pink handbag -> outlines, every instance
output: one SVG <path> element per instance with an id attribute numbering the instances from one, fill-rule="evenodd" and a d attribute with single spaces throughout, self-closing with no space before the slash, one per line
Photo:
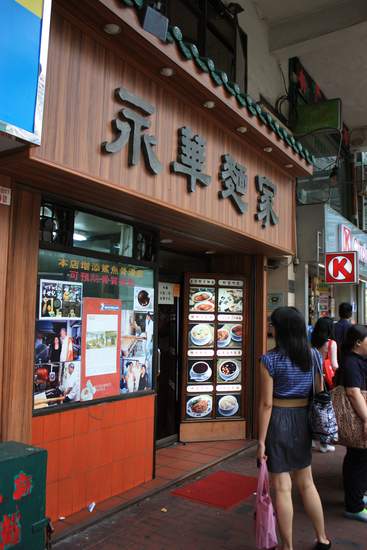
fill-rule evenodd
<path id="1" fill-rule="evenodd" d="M 256 499 L 255 518 L 256 547 L 261 550 L 267 550 L 275 548 L 278 543 L 276 531 L 276 521 L 275 514 L 269 490 L 269 476 L 266 461 L 262 460 L 261 463 L 259 473 Z"/>

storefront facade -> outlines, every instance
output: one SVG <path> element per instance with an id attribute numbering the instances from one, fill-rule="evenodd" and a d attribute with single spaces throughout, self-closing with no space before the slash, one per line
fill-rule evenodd
<path id="1" fill-rule="evenodd" d="M 300 263 L 296 272 L 296 305 L 302 309 L 312 325 L 321 316 L 338 317 L 338 307 L 341 302 L 350 302 L 353 306 L 353 318 L 362 324 L 366 322 L 367 241 L 366 234 L 326 204 L 318 204 L 297 207 L 298 249 Z M 325 252 L 350 252 L 355 250 L 358 256 L 359 278 L 359 284 L 335 284 L 331 285 L 325 283 L 325 267 L 324 256 Z"/>
<path id="2" fill-rule="evenodd" d="M 256 427 L 255 407 L 257 390 L 256 363 L 266 344 L 267 295 L 265 257 L 295 254 L 294 177 L 310 173 L 311 166 L 289 138 L 279 136 L 268 120 L 250 112 L 223 86 L 213 85 L 212 76 L 182 58 L 174 43 L 165 44 L 143 30 L 134 10 L 107 0 L 82 4 L 53 2 L 42 145 L 0 159 L 1 186 L 12 190 L 11 206 L 1 206 L 0 295 L 5 306 L 1 314 L 1 438 L 31 442 L 48 449 L 47 508 L 53 520 L 153 479 L 157 413 L 167 417 L 168 401 L 159 401 L 163 386 L 171 387 L 177 423 L 171 428 L 162 428 L 160 438 L 175 433 L 183 441 L 249 438 Z M 175 340 L 175 379 L 165 380 L 168 356 L 161 352 Z M 121 24 L 123 31 L 116 37 L 106 37 L 100 28 L 111 22 Z M 202 106 L 208 98 L 216 104 L 214 111 Z M 166 67 L 174 69 L 172 78 L 161 74 Z"/>

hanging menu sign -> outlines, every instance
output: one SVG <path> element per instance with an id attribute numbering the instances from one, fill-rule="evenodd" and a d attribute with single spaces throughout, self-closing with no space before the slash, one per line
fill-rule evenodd
<path id="1" fill-rule="evenodd" d="M 193 274 L 187 276 L 185 288 L 184 357 L 185 370 L 184 374 L 182 416 L 182 421 L 211 420 L 223 420 L 243 417 L 244 369 L 246 321 L 245 309 L 247 305 L 246 293 L 247 289 L 244 279 L 227 278 L 222 275 Z"/>

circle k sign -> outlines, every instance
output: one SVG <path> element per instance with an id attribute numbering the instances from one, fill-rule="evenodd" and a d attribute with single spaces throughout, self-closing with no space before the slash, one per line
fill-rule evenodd
<path id="1" fill-rule="evenodd" d="M 358 259 L 357 252 L 337 252 L 333 253 L 325 253 L 325 283 L 358 283 Z"/>

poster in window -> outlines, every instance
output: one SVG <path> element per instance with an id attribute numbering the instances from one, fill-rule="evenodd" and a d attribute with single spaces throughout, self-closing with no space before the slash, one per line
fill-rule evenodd
<path id="1" fill-rule="evenodd" d="M 131 393 L 139 391 L 146 391 L 152 388 L 153 345 L 153 332 L 154 322 L 152 313 L 142 313 L 131 310 L 124 310 L 122 313 L 121 338 L 121 356 L 120 389 L 121 393 Z"/>
<path id="2" fill-rule="evenodd" d="M 134 289 L 134 311 L 139 312 L 146 312 L 154 310 L 154 288 L 145 288 L 136 286 Z"/>
<path id="3" fill-rule="evenodd" d="M 83 329 L 81 393 L 81 402 L 119 394 L 120 378 L 121 321 L 121 301 L 116 299 L 90 298 L 85 298 L 83 302 Z"/>
<path id="4" fill-rule="evenodd" d="M 81 315 L 83 287 L 83 283 L 72 283 L 65 281 L 41 279 L 40 282 L 39 307 L 39 320 L 45 320 L 53 318 L 61 320 L 72 319 L 81 319 Z"/>
<path id="5" fill-rule="evenodd" d="M 81 373 L 80 366 L 80 361 L 69 361 L 71 362 L 36 363 L 34 374 L 34 409 L 38 409 L 61 406 L 67 403 L 72 403 L 80 401 L 80 377 Z"/>

